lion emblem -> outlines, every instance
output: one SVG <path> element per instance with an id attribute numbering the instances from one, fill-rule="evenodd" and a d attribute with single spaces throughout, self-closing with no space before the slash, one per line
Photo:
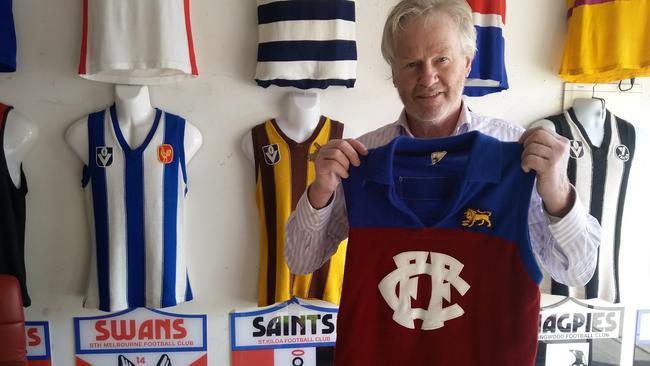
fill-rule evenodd
<path id="1" fill-rule="evenodd" d="M 476 224 L 478 226 L 482 226 L 487 225 L 487 227 L 491 227 L 492 225 L 490 218 L 492 213 L 488 211 L 480 211 L 482 210 L 468 208 L 464 213 L 465 218 L 462 222 L 462 226 L 468 227 L 472 227 Z"/>

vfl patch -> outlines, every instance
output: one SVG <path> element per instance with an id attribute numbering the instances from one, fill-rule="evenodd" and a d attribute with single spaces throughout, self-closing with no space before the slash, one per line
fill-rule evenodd
<path id="1" fill-rule="evenodd" d="M 570 140 L 570 156 L 575 159 L 576 159 L 580 158 L 584 156 L 584 149 L 583 142 L 581 141 L 574 140 Z"/>
<path id="2" fill-rule="evenodd" d="M 103 146 L 99 146 L 101 147 L 96 147 L 96 162 L 97 166 L 102 167 L 107 167 L 111 165 L 113 161 L 113 147 Z"/>
<path id="3" fill-rule="evenodd" d="M 307 160 L 308 158 L 308 161 L 314 162 L 321 148 L 321 144 L 320 146 L 316 141 L 314 144 L 315 149 L 312 153 L 308 153 Z"/>
<path id="4" fill-rule="evenodd" d="M 169 144 L 162 144 L 158 146 L 158 160 L 163 164 L 168 164 L 172 162 L 174 156 L 173 151 L 173 147 Z"/>
<path id="5" fill-rule="evenodd" d="M 620 145 L 616 146 L 615 151 L 616 157 L 625 162 L 629 160 L 630 156 L 630 153 L 628 148 L 624 145 Z"/>
<path id="6" fill-rule="evenodd" d="M 280 156 L 279 147 L 277 143 L 269 145 L 267 145 L 262 147 L 264 157 L 265 161 L 268 165 L 273 165 L 277 164 L 280 160 L 281 158 Z"/>
<path id="7" fill-rule="evenodd" d="M 437 151 L 431 153 L 431 165 L 434 165 L 441 161 L 447 153 L 447 151 Z"/>
<path id="8" fill-rule="evenodd" d="M 482 210 L 468 208 L 464 213 L 465 218 L 462 222 L 462 226 L 467 227 L 472 227 L 476 224 L 478 226 L 483 226 L 492 227 L 492 225 L 490 217 L 492 213 L 489 211 L 480 211 Z"/>

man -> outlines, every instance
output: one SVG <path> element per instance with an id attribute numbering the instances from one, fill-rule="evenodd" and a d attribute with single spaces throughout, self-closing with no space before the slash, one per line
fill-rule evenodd
<path id="1" fill-rule="evenodd" d="M 315 162 L 316 178 L 302 197 L 287 224 L 285 254 L 290 269 L 295 273 L 307 273 L 317 268 L 335 252 L 337 244 L 348 235 L 348 224 L 344 197 L 339 180 L 347 178 L 350 165 L 360 166 L 359 156 L 368 154 L 368 148 L 383 146 L 399 135 L 421 138 L 436 138 L 457 135 L 476 130 L 503 141 L 519 141 L 523 146 L 520 168 L 527 172 L 533 170 L 537 173 L 536 189 L 531 198 L 528 220 L 532 246 L 538 261 L 555 280 L 571 286 L 582 285 L 592 277 L 596 263 L 596 252 L 600 239 L 600 228 L 596 220 L 587 214 L 569 181 L 566 172 L 569 153 L 568 140 L 550 131 L 538 128 L 525 131 L 520 127 L 505 121 L 479 115 L 469 111 L 462 99 L 464 81 L 469 73 L 475 50 L 476 36 L 469 7 L 464 0 L 403 0 L 394 7 L 386 22 L 382 42 L 382 54 L 391 67 L 393 83 L 404 105 L 404 110 L 397 121 L 362 136 L 358 139 L 334 140 L 322 147 Z"/>
<path id="2" fill-rule="evenodd" d="M 368 149 L 386 144 L 398 135 L 426 138 L 443 137 L 476 130 L 505 141 L 519 141 L 525 148 L 522 157 L 522 168 L 526 171 L 535 170 L 537 174 L 537 192 L 533 194 L 529 216 L 532 243 L 539 261 L 554 279 L 570 286 L 582 286 L 592 277 L 596 263 L 596 250 L 600 241 L 600 227 L 595 219 L 587 214 L 569 181 L 566 172 L 569 153 L 568 139 L 538 127 L 524 132 L 522 128 L 502 120 L 483 116 L 470 112 L 462 99 L 463 82 L 469 73 L 475 49 L 475 35 L 471 17 L 458 24 L 442 9 L 465 1 L 404 0 L 396 6 L 386 22 L 382 44 L 382 53 L 392 70 L 393 82 L 404 105 L 404 110 L 397 121 L 362 136 L 358 139 L 333 140 L 322 147 L 315 162 L 316 178 L 303 195 L 288 222 L 285 252 L 288 265 L 294 273 L 308 273 L 317 268 L 336 251 L 338 243 L 347 236 L 347 222 L 344 199 L 339 183 L 341 178 L 347 178 L 349 165 L 359 165 L 359 154 L 366 155 Z M 441 34 L 437 28 L 444 28 L 447 33 Z"/>

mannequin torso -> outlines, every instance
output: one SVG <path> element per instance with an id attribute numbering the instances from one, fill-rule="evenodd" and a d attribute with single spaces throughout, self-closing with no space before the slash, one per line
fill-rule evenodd
<path id="1" fill-rule="evenodd" d="M 72 124 L 66 134 L 66 141 L 85 163 L 81 183 L 86 196 L 86 207 L 92 234 L 90 240 L 97 254 L 91 265 L 84 306 L 109 311 L 144 306 L 157 308 L 174 305 L 192 298 L 184 255 L 185 231 L 183 218 L 188 178 L 185 166 L 200 147 L 202 141 L 200 132 L 182 117 L 151 107 L 147 86 L 119 86 L 115 87 L 115 105 L 87 116 Z M 120 273 L 114 282 L 114 272 Z"/>
<path id="2" fill-rule="evenodd" d="M 115 106 L 119 127 L 126 141 L 131 148 L 136 148 L 142 144 L 152 127 L 156 110 L 151 105 L 148 87 L 140 85 L 115 85 Z M 82 161 L 86 164 L 88 163 L 88 139 L 87 118 L 85 117 L 73 123 L 66 132 L 65 138 L 67 143 Z M 202 138 L 199 129 L 186 120 L 184 143 L 185 147 L 185 159 L 188 164 L 199 149 L 202 143 Z"/>
<path id="3" fill-rule="evenodd" d="M 136 148 L 142 144 L 150 130 L 155 116 L 155 109 L 151 106 L 148 88 L 144 86 L 115 85 L 115 105 L 120 129 L 126 141 L 132 149 Z"/>
<path id="4" fill-rule="evenodd" d="M 275 118 L 277 124 L 286 136 L 295 141 L 300 143 L 308 139 L 311 135 L 318 124 L 320 119 L 320 102 L 318 93 L 307 92 L 303 93 L 297 92 L 292 92 L 286 96 L 286 107 L 281 115 Z"/>
<path id="5" fill-rule="evenodd" d="M 602 143 L 604 136 L 605 129 L 604 127 L 606 114 L 603 100 L 592 98 L 579 98 L 574 101 L 572 108 L 574 109 L 577 119 L 584 128 L 594 146 L 599 147 Z"/>
<path id="6" fill-rule="evenodd" d="M 18 188 L 21 184 L 21 175 L 20 170 L 23 160 L 34 147 L 38 137 L 38 129 L 35 123 L 15 109 L 12 109 L 8 115 L 5 127 L 3 146 L 8 168 L 10 174 L 14 185 Z"/>
<path id="7" fill-rule="evenodd" d="M 275 118 L 276 124 L 288 138 L 298 143 L 304 142 L 311 136 L 318 125 L 321 115 L 319 94 L 312 92 L 291 92 L 286 95 L 285 99 L 284 107 L 279 116 Z M 241 144 L 242 151 L 249 161 L 254 161 L 253 143 L 250 129 L 242 139 Z M 344 137 L 350 137 L 347 125 L 344 130 Z"/>
<path id="8" fill-rule="evenodd" d="M 606 114 L 603 101 L 595 98 L 579 98 L 574 100 L 572 107 L 579 122 L 584 128 L 587 133 L 590 140 L 594 146 L 599 147 L 602 143 L 604 136 L 605 129 L 604 126 Z M 550 120 L 544 119 L 533 123 L 530 127 L 536 127 L 540 126 L 551 130 L 555 130 L 553 123 Z"/>

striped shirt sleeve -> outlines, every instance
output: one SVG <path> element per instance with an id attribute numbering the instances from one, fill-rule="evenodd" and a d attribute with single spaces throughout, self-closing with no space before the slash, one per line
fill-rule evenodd
<path id="1" fill-rule="evenodd" d="M 601 228 L 596 219 L 587 213 L 574 187 L 572 186 L 573 194 L 575 201 L 573 206 L 567 215 L 562 218 L 555 218 L 548 215 L 536 190 L 533 192 L 529 214 L 529 228 L 532 244 L 538 261 L 551 276 L 554 280 L 569 286 L 583 286 L 590 280 L 595 270 L 597 261 L 597 249 L 600 242 Z"/>
<path id="2" fill-rule="evenodd" d="M 316 210 L 309 202 L 306 190 L 301 197 L 294 211 L 288 219 L 285 232 L 285 255 L 286 261 L 292 273 L 303 274 L 312 272 L 319 268 L 337 251 L 339 243 L 347 237 L 349 228 L 342 185 L 338 185 L 332 200 L 326 207 Z"/>
<path id="3" fill-rule="evenodd" d="M 340 242 L 347 237 L 349 228 L 343 190 L 340 183 L 330 203 L 325 207 L 318 210 L 312 207 L 305 192 L 301 197 L 294 211 L 288 219 L 285 232 L 285 259 L 292 273 L 302 274 L 312 272 L 317 269 L 335 253 Z M 357 139 L 368 148 L 373 148 L 384 145 L 403 132 L 398 121 L 361 136 Z"/>

